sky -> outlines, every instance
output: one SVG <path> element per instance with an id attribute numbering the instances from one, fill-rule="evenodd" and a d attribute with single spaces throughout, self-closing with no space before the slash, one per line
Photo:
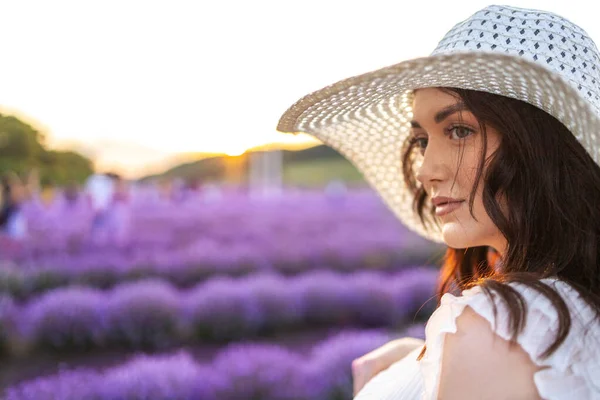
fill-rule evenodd
<path id="1" fill-rule="evenodd" d="M 277 133 L 276 126 L 280 115 L 302 96 L 339 80 L 430 53 L 448 30 L 480 9 L 494 3 L 489 1 L 323 0 L 262 0 L 130 1 L 0 0 L 0 35 L 2 56 L 0 63 L 0 112 L 15 114 L 31 123 L 47 135 L 49 145 L 57 148 L 74 148 L 92 157 L 100 170 L 116 170 L 131 178 L 159 170 L 193 154 L 213 152 L 235 154 L 266 143 L 309 144 L 317 142 L 309 137 Z M 550 10 L 578 24 L 600 44 L 600 28 L 597 5 L 582 1 L 520 1 L 514 6 Z"/>

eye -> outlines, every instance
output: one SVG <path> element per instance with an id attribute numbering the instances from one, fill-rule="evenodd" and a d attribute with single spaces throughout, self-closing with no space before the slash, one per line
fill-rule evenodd
<path id="1" fill-rule="evenodd" d="M 428 138 L 424 137 L 412 137 L 410 140 L 410 145 L 415 147 L 419 149 L 422 154 L 423 154 L 427 146 L 428 142 Z"/>
<path id="2" fill-rule="evenodd" d="M 449 128 L 448 133 L 451 139 L 459 140 L 467 137 L 474 133 L 474 130 L 469 128 L 465 126 L 458 125 Z"/>

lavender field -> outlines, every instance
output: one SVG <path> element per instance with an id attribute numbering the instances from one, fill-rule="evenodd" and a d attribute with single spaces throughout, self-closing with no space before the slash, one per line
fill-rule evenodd
<path id="1" fill-rule="evenodd" d="M 401 335 L 423 336 L 423 322 L 436 306 L 434 295 L 440 249 L 405 229 L 370 190 L 360 189 L 342 193 L 290 190 L 280 196 L 254 197 L 240 191 L 213 194 L 189 193 L 173 200 L 139 193 L 114 202 L 100 214 L 83 195 L 74 200 L 59 198 L 49 205 L 33 200 L 21 207 L 26 233 L 17 238 L 0 237 L 0 355 L 3 364 L 0 381 L 6 399 L 345 399 L 351 397 L 351 360 Z"/>
<path id="2" fill-rule="evenodd" d="M 0 292 L 22 298 L 61 286 L 77 284 L 101 288 L 106 288 L 122 282 L 153 277 L 167 280 L 180 287 L 191 286 L 214 275 L 238 276 L 260 272 L 270 272 L 289 275 L 324 269 L 345 272 L 364 270 L 395 271 L 401 267 L 431 263 L 433 259 L 430 243 L 406 230 L 370 191 L 362 190 L 350 194 L 327 197 L 318 192 L 290 192 L 282 197 L 254 199 L 243 193 L 228 193 L 225 200 L 201 198 L 188 198 L 175 203 L 144 196 L 132 199 L 128 204 L 118 203 L 95 225 L 93 210 L 83 198 L 75 202 L 57 201 L 50 209 L 32 202 L 24 207 L 24 214 L 29 222 L 27 240 L 20 243 L 0 242 L 0 254 L 18 264 L 0 263 Z"/>

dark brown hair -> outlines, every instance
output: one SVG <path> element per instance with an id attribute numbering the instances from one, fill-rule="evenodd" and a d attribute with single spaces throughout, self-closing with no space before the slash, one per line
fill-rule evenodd
<path id="1" fill-rule="evenodd" d="M 570 284 L 596 312 L 597 317 L 600 312 L 600 168 L 568 129 L 554 117 L 533 105 L 514 99 L 483 92 L 444 87 L 444 91 L 457 97 L 478 120 L 484 143 L 475 181 L 483 184 L 483 204 L 488 215 L 507 240 L 507 248 L 502 260 L 502 268 L 495 268 L 490 261 L 488 247 L 477 247 L 462 249 L 447 248 L 441 272 L 438 301 L 444 293 L 462 290 L 478 285 L 489 298 L 495 293 L 507 304 L 513 344 L 524 327 L 527 310 L 525 300 L 509 283 L 521 283 L 535 289 L 550 300 L 558 313 L 559 323 L 556 339 L 541 356 L 548 357 L 563 343 L 571 327 L 571 320 L 566 303 L 554 289 L 539 280 L 552 277 Z M 417 150 L 415 142 L 407 141 L 403 151 L 403 174 L 409 188 L 414 194 L 414 209 L 424 224 L 435 219 L 433 209 L 426 210 L 427 195 L 416 179 L 412 161 Z M 501 135 L 500 147 L 491 155 L 485 154 L 486 126 L 495 128 Z M 472 217 L 477 183 L 468 198 Z M 499 198 L 507 203 L 502 213 Z"/>

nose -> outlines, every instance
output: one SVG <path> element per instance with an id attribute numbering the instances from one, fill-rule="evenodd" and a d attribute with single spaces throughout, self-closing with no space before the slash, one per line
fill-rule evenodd
<path id="1" fill-rule="evenodd" d="M 427 192 L 430 192 L 431 187 L 447 178 L 449 169 L 447 160 L 445 156 L 444 148 L 447 144 L 434 140 L 430 139 L 424 153 L 421 165 L 417 167 L 416 175 L 416 179 L 423 185 Z"/>

